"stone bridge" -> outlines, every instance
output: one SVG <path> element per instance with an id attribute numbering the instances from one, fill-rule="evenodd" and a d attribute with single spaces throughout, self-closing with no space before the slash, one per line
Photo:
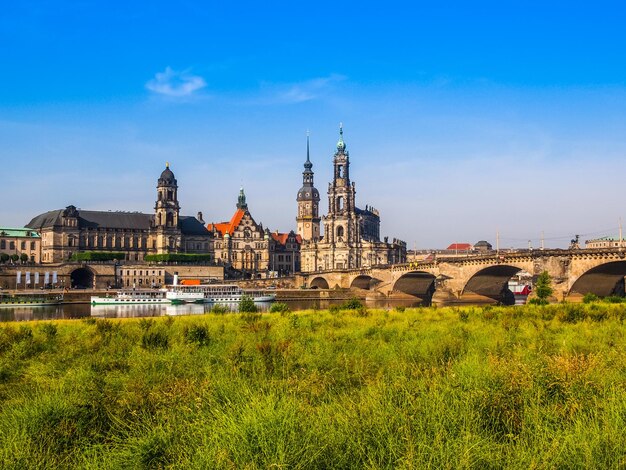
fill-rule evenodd
<path id="1" fill-rule="evenodd" d="M 577 300 L 587 293 L 593 293 L 599 296 L 624 295 L 624 278 L 626 274 L 626 253 L 618 249 L 581 249 L 577 250 L 540 250 L 511 252 L 435 260 L 430 262 L 419 262 L 362 269 L 323 271 L 312 273 L 301 273 L 296 280 L 296 285 L 322 289 L 347 288 L 366 290 L 375 295 L 390 297 L 411 295 L 428 303 L 432 301 L 489 300 L 510 304 L 513 298 L 507 283 L 517 272 L 526 271 L 535 278 L 545 270 L 551 275 L 554 292 L 554 300 Z"/>

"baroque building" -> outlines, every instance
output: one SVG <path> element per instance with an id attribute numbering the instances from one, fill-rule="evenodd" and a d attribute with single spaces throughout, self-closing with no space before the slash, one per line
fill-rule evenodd
<path id="1" fill-rule="evenodd" d="M 300 270 L 300 258 L 299 254 L 301 237 L 292 231 L 288 233 L 281 233 L 277 231 L 272 233 L 260 223 L 256 223 L 249 211 L 244 191 L 241 187 L 235 212 L 228 222 L 208 224 L 207 228 L 213 235 L 215 240 L 214 245 L 216 259 L 220 262 L 242 272 L 243 277 L 260 276 L 265 272 L 265 276 L 287 275 Z"/>
<path id="2" fill-rule="evenodd" d="M 380 217 L 378 211 L 369 206 L 364 210 L 356 207 L 356 184 L 350 180 L 350 157 L 343 138 L 343 129 L 340 125 L 339 138 L 333 160 L 333 178 L 328 187 L 328 213 L 320 220 L 318 212 L 319 194 L 313 184 L 313 174 L 309 151 L 309 144 L 307 138 L 307 159 L 304 165 L 303 186 L 298 193 L 297 199 L 298 207 L 298 234 L 302 237 L 301 254 L 301 270 L 307 272 L 335 269 L 351 269 L 406 262 L 406 245 L 403 241 L 394 239 L 391 244 L 386 239 L 380 242 Z M 320 221 L 323 222 L 323 237 L 321 234 Z"/>
<path id="3" fill-rule="evenodd" d="M 124 259 L 130 261 L 142 261 L 146 254 L 188 253 L 207 254 L 212 252 L 212 236 L 203 224 L 201 212 L 197 217 L 179 215 L 180 209 L 177 192 L 178 188 L 176 178 L 167 163 L 157 182 L 157 196 L 154 214 L 135 212 L 111 211 L 91 211 L 79 209 L 72 205 L 63 209 L 46 212 L 35 217 L 25 227 L 38 231 L 41 237 L 41 263 L 55 263 L 69 260 L 73 254 L 87 251 L 114 252 L 123 253 Z"/>

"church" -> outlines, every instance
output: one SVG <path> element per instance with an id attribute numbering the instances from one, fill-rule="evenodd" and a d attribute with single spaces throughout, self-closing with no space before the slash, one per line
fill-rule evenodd
<path id="1" fill-rule="evenodd" d="M 147 254 L 189 253 L 196 254 L 213 253 L 213 237 L 204 225 L 201 212 L 197 217 L 180 215 L 177 180 L 167 163 L 165 168 L 158 179 L 155 212 L 151 214 L 136 212 L 112 211 L 93 211 L 78 209 L 72 205 L 62 209 L 46 212 L 33 218 L 25 227 L 38 231 L 41 237 L 41 263 L 56 263 L 69 260 L 73 254 L 86 251 L 123 253 L 123 260 L 132 261 L 142 261 Z"/>
<path id="2" fill-rule="evenodd" d="M 380 216 L 378 210 L 366 205 L 364 210 L 356 207 L 356 184 L 350 180 L 350 166 L 349 153 L 343 138 L 343 127 L 340 126 L 337 149 L 333 157 L 333 178 L 328 187 L 328 214 L 320 218 L 319 208 L 320 196 L 314 185 L 314 174 L 310 160 L 309 139 L 307 135 L 307 157 L 304 164 L 303 184 L 297 195 L 297 233 L 302 239 L 300 258 L 302 272 L 309 272 L 336 269 L 354 269 L 406 262 L 406 243 L 395 238 L 390 244 L 387 238 L 380 242 Z"/>

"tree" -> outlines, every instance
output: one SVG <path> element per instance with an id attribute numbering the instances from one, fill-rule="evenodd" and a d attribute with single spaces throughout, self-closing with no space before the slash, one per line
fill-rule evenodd
<path id="1" fill-rule="evenodd" d="M 5 253 L 1 253 L 0 256 L 0 262 L 2 263 L 6 263 L 10 258 L 10 256 L 9 255 Z"/>
<path id="2" fill-rule="evenodd" d="M 14 254 L 10 256 L 12 262 L 15 263 L 19 260 L 19 256 L 16 254 Z"/>
<path id="3" fill-rule="evenodd" d="M 552 295 L 553 291 L 551 284 L 551 278 L 547 271 L 543 271 L 539 276 L 535 287 L 535 291 L 537 299 L 539 304 L 548 304 L 548 298 Z"/>
<path id="4" fill-rule="evenodd" d="M 259 310 L 258 309 L 252 298 L 249 296 L 244 295 L 241 299 L 239 305 L 239 312 L 244 313 L 255 313 Z"/>
<path id="5" fill-rule="evenodd" d="M 28 255 L 26 253 L 22 253 L 20 256 L 20 260 L 22 263 L 26 263 L 29 259 Z"/>

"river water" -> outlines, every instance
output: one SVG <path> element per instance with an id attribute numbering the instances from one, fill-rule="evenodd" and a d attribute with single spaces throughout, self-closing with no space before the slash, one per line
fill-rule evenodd
<path id="1" fill-rule="evenodd" d="M 98 318 L 124 318 L 170 316 L 191 315 L 199 315 L 210 312 L 214 304 L 195 304 L 173 305 L 164 304 L 152 305 L 100 305 L 94 306 L 86 304 L 67 304 L 55 306 L 15 307 L 0 307 L 0 322 L 66 319 L 78 319 L 92 316 Z M 332 305 L 344 303 L 344 300 L 286 300 L 285 302 L 291 310 L 318 309 L 326 309 Z M 381 301 L 364 301 L 367 308 L 376 308 L 389 309 L 401 306 L 406 307 L 413 307 L 421 305 L 419 300 L 385 300 Z M 272 303 L 260 302 L 256 304 L 260 311 L 268 311 Z M 226 306 L 233 312 L 237 312 L 238 304 L 220 304 Z"/>

